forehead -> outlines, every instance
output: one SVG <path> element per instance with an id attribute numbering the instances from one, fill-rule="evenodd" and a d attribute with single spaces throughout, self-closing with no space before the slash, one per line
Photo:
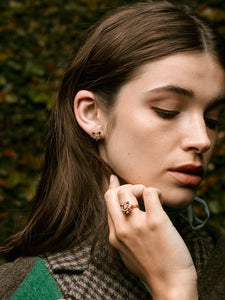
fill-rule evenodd
<path id="1" fill-rule="evenodd" d="M 159 60 L 146 64 L 139 69 L 135 78 L 123 86 L 120 91 L 120 96 L 124 94 L 133 95 L 138 92 L 146 93 L 151 90 L 159 88 L 163 86 L 175 86 L 184 90 L 192 91 L 194 96 L 199 98 L 208 99 L 219 97 L 225 93 L 225 72 L 222 66 L 218 63 L 214 57 L 208 54 L 200 53 L 180 53 L 165 57 Z"/>

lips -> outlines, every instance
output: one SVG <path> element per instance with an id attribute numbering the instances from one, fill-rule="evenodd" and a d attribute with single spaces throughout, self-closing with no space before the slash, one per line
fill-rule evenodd
<path id="1" fill-rule="evenodd" d="M 200 183 L 204 174 L 204 168 L 200 165 L 186 164 L 188 165 L 184 165 L 173 168 L 169 170 L 169 173 L 175 180 L 184 185 L 193 186 L 198 186 Z"/>

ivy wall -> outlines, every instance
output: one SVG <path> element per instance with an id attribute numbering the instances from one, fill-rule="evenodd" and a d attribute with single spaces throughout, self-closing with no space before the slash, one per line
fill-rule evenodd
<path id="1" fill-rule="evenodd" d="M 0 173 L 0 241 L 4 239 L 24 226 L 40 176 L 42 166 L 45 135 L 51 106 L 55 98 L 63 71 L 74 48 L 78 44 L 81 34 L 106 11 L 124 3 L 133 1 L 81 0 L 9 0 L 0 2 L 0 122 L 1 126 Z M 213 160 L 209 167 L 208 174 L 199 191 L 199 195 L 207 199 L 212 215 L 211 222 L 225 230 L 225 174 L 224 170 L 225 164 L 225 122 L 221 123 L 217 149 Z M 214 22 L 221 34 L 225 34 L 225 0 L 209 1 L 189 1 L 199 14 Z M 196 211 L 201 216 L 201 209 Z"/>

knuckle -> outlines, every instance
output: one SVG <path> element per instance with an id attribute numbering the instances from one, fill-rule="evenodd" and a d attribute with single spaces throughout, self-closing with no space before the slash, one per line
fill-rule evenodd
<path id="1" fill-rule="evenodd" d="M 128 193 L 128 191 L 124 188 L 120 188 L 118 191 L 118 196 L 121 197 L 122 197 Z"/>
<path id="2" fill-rule="evenodd" d="M 129 236 L 128 232 L 125 228 L 121 227 L 116 230 L 116 235 L 118 239 L 122 241 L 126 240 Z"/>
<path id="3" fill-rule="evenodd" d="M 136 240 L 137 237 L 142 236 L 146 229 L 144 225 L 143 227 L 143 223 L 139 222 L 136 222 L 128 225 L 130 226 L 127 229 L 126 227 L 117 229 L 116 234 L 119 241 L 121 241 L 126 244 L 127 242 L 132 240 Z"/>
<path id="4" fill-rule="evenodd" d="M 133 225 L 132 232 L 133 234 L 137 236 L 141 236 L 141 235 L 145 229 L 145 228 L 141 222 L 137 222 Z"/>
<path id="5" fill-rule="evenodd" d="M 130 189 L 133 185 L 128 183 L 122 186 L 122 187 L 126 189 Z"/>
<path id="6" fill-rule="evenodd" d="M 124 188 L 131 190 L 129 191 L 136 190 L 142 190 L 146 187 L 142 184 L 127 184 L 123 186 L 126 187 Z"/>
<path id="7" fill-rule="evenodd" d="M 112 189 L 110 189 L 106 191 L 104 195 L 104 197 L 107 201 L 110 197 L 111 198 L 113 192 Z"/>
<path id="8" fill-rule="evenodd" d="M 159 229 L 159 227 L 161 223 L 160 219 L 156 217 L 153 217 L 149 223 L 148 221 L 148 227 L 151 231 L 155 231 L 158 227 Z"/>
<path id="9" fill-rule="evenodd" d="M 110 232 L 109 237 L 109 241 L 112 246 L 116 248 L 118 247 L 118 241 L 114 233 Z"/>
<path id="10" fill-rule="evenodd" d="M 143 189 L 143 191 L 145 187 L 146 189 L 146 186 L 142 184 L 137 184 L 136 187 L 140 189 Z"/>
<path id="11" fill-rule="evenodd" d="M 156 215 L 150 217 L 152 218 L 149 218 L 148 225 L 149 230 L 154 231 L 155 231 L 162 227 L 165 223 L 166 221 L 167 223 L 167 219 L 163 214 L 160 214 Z"/>
<path id="12" fill-rule="evenodd" d="M 143 190 L 143 196 L 148 195 L 158 195 L 159 194 L 159 190 L 157 188 L 149 187 L 145 187 Z"/>

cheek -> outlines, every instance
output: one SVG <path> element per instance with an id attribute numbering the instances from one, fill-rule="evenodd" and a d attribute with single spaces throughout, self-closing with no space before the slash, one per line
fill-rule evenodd
<path id="1" fill-rule="evenodd" d="M 216 146 L 217 141 L 218 137 L 218 132 L 213 132 L 215 133 L 209 134 L 209 137 L 211 141 L 211 148 L 210 150 L 211 156 Z"/>
<path id="2" fill-rule="evenodd" d="M 163 132 L 159 131 L 159 126 L 154 126 L 156 122 L 144 122 L 143 118 L 139 119 L 132 118 L 127 122 L 119 122 L 105 141 L 104 158 L 108 163 L 111 167 L 118 171 L 127 173 L 132 172 L 137 169 L 143 172 L 147 168 L 149 171 L 149 167 L 154 167 L 156 162 L 162 163 L 160 159 L 163 161 L 165 156 L 165 148 L 164 144 L 165 138 L 162 137 Z"/>
<path id="3" fill-rule="evenodd" d="M 211 141 L 211 146 L 209 150 L 205 153 L 203 155 L 205 158 L 205 162 L 208 164 L 211 159 L 216 146 L 217 138 L 217 133 L 209 135 L 209 137 Z"/>

